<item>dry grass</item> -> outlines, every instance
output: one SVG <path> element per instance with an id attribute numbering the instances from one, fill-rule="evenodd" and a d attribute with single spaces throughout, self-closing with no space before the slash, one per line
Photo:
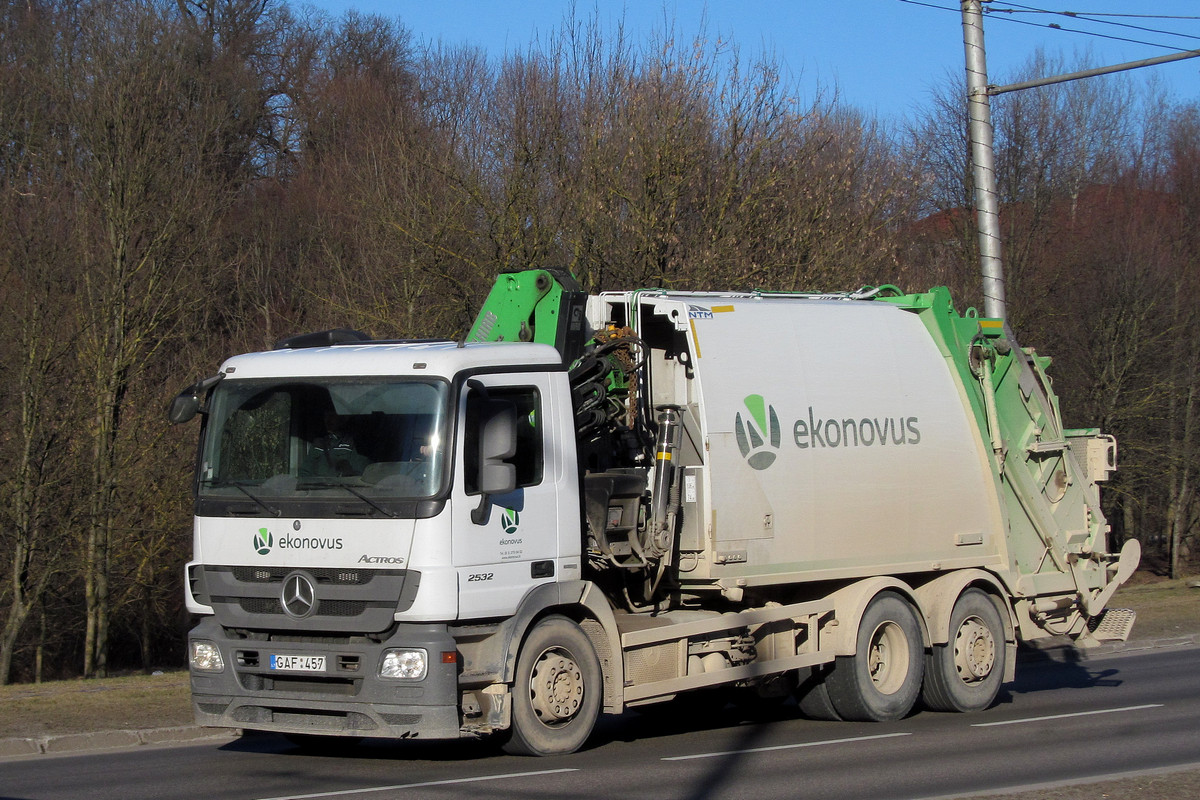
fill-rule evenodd
<path id="1" fill-rule="evenodd" d="M 78 680 L 49 682 L 41 684 L 22 684 L 0 687 L 0 738 L 28 737 L 118 729 L 136 729 L 187 725 L 193 722 L 190 704 L 187 671 L 175 671 L 160 675 L 141 675 L 84 681 Z"/>
<path id="2" fill-rule="evenodd" d="M 1132 608 L 1138 613 L 1131 638 L 1139 640 L 1147 640 L 1176 637 L 1200 633 L 1200 588 L 1191 588 L 1187 584 L 1197 579 L 1168 580 L 1148 573 L 1139 572 L 1135 574 L 1129 583 L 1117 591 L 1111 606 Z"/>

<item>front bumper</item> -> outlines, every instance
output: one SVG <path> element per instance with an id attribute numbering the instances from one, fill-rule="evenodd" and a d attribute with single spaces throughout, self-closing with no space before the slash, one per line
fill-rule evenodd
<path id="1" fill-rule="evenodd" d="M 444 739 L 459 738 L 462 729 L 458 697 L 458 659 L 443 658 L 443 653 L 456 653 L 455 643 L 443 624 L 400 625 L 388 640 L 378 644 L 355 637 L 287 637 L 287 641 L 230 636 L 214 617 L 206 617 L 190 632 L 189 639 L 210 641 L 218 646 L 225 667 L 218 673 L 191 670 L 192 702 L 198 725 L 317 735 Z M 397 647 L 426 649 L 429 670 L 422 680 L 381 678 L 379 672 L 384 650 Z M 270 669 L 271 655 L 324 656 L 326 667 L 322 673 L 284 672 Z"/>

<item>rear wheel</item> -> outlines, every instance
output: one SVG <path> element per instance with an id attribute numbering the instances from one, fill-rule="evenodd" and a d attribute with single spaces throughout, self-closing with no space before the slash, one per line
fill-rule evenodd
<path id="1" fill-rule="evenodd" d="M 537 623 L 528 636 L 518 657 L 513 694 L 511 737 L 503 747 L 508 753 L 520 755 L 559 755 L 574 752 L 584 744 L 594 728 L 600 711 L 602 674 L 598 658 L 588 637 L 573 621 L 561 616 L 550 616 Z"/>
<path id="2" fill-rule="evenodd" d="M 948 644 L 934 646 L 927 658 L 925 684 L 922 696 L 923 703 L 932 710 L 965 712 L 983 710 L 994 702 L 1002 683 L 1005 647 L 1004 627 L 997 607 L 985 593 L 977 589 L 968 589 L 956 600 L 951 616 Z"/>
<path id="3" fill-rule="evenodd" d="M 915 610 L 907 600 L 894 592 L 882 592 L 871 601 L 863 615 L 857 635 L 855 656 L 838 657 L 825 680 L 830 703 L 841 719 L 852 721 L 889 721 L 901 719 L 911 711 L 920 692 L 924 668 L 924 651 L 919 619 Z"/>

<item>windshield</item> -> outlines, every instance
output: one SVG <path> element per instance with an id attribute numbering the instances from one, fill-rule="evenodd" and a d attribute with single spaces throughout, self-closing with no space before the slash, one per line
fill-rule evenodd
<path id="1" fill-rule="evenodd" d="M 343 500 L 348 497 L 388 514 L 386 501 L 424 499 L 440 493 L 443 484 L 448 385 L 443 382 L 354 379 L 222 380 L 211 397 L 199 473 L 199 494 L 202 499 L 252 500 L 268 512 L 278 513 L 281 500 Z"/>

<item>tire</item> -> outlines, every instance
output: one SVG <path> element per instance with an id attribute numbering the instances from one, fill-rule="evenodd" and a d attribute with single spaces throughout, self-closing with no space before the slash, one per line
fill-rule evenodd
<path id="1" fill-rule="evenodd" d="M 590 735 L 598 718 L 602 699 L 602 674 L 598 658 L 588 636 L 572 621 L 562 616 L 550 616 L 537 623 L 527 637 L 518 656 L 512 702 L 512 728 L 503 749 L 510 754 L 536 756 L 569 754 L 581 748 Z"/>
<path id="2" fill-rule="evenodd" d="M 1003 681 L 1004 661 L 1006 642 L 1001 615 L 989 596 L 977 589 L 968 589 L 958 597 L 951 614 L 948 644 L 933 646 L 926 660 L 926 674 L 922 700 L 927 708 L 937 711 L 971 712 L 986 709 L 995 701 Z"/>
<path id="3" fill-rule="evenodd" d="M 841 721 L 842 719 L 830 701 L 828 687 L 825 680 L 829 669 L 822 665 L 800 670 L 801 679 L 795 694 L 798 707 L 802 715 L 809 719 L 824 721 Z"/>
<path id="4" fill-rule="evenodd" d="M 894 592 L 882 592 L 871 601 L 863 615 L 857 635 L 855 656 L 838 656 L 825 681 L 830 703 L 840 718 L 849 721 L 893 721 L 905 717 L 912 709 L 920 693 L 925 663 L 923 642 L 917 612 L 907 600 Z"/>

